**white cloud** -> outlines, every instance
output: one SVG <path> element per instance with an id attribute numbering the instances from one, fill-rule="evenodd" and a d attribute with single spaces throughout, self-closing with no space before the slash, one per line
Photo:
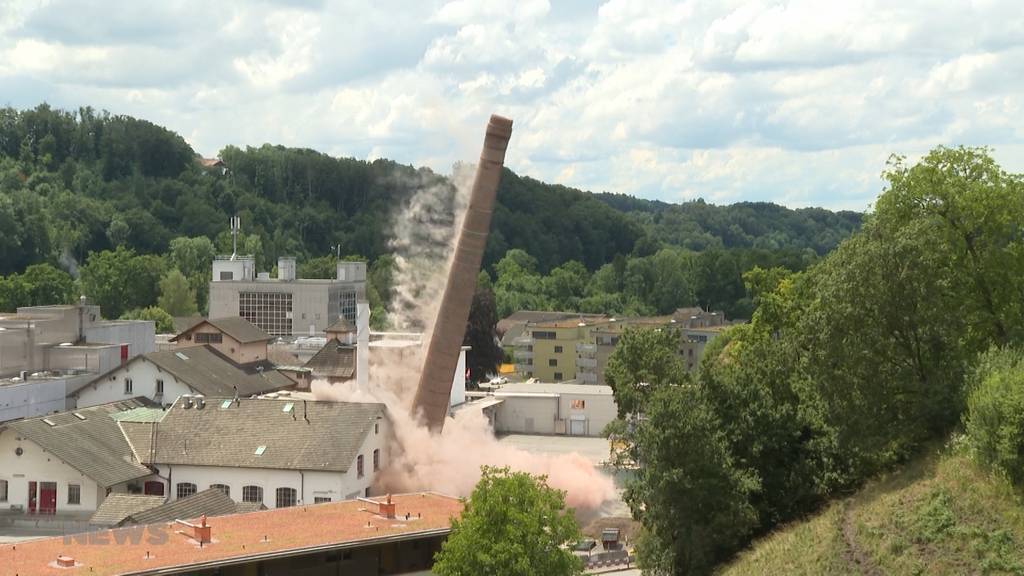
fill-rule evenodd
<path id="1" fill-rule="evenodd" d="M 196 0 L 150 5 L 127 1 L 0 1 L 0 79 L 8 103 L 29 107 L 42 100 L 72 109 L 82 104 L 145 117 L 181 132 L 201 153 L 212 154 L 225 145 L 286 144 L 363 158 L 389 157 L 404 163 L 425 163 L 444 172 L 454 161 L 475 159 L 487 114 L 495 111 L 515 118 L 515 130 L 507 161 L 518 172 L 566 184 L 678 201 L 699 196 L 712 201 L 769 200 L 794 204 L 865 209 L 882 187 L 878 177 L 890 152 L 918 156 L 937 144 L 991 144 L 1007 169 L 1024 171 L 1024 36 L 1024 13 L 1016 1 L 986 0 L 952 3 L 868 0 L 827 4 L 805 0 L 731 0 L 721 3 L 609 0 L 596 5 L 588 0 L 468 1 L 331 0 L 295 2 L 225 0 L 209 18 L 210 6 Z"/>

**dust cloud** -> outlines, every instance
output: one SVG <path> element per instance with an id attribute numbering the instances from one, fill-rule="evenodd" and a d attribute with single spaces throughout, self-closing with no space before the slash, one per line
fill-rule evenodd
<path id="1" fill-rule="evenodd" d="M 313 381 L 311 391 L 318 400 L 382 402 L 389 407 L 395 441 L 391 449 L 389 465 L 378 481 L 378 490 L 394 492 L 429 490 L 459 496 L 468 496 L 479 479 L 481 465 L 503 466 L 537 475 L 546 475 L 550 486 L 565 491 L 567 504 L 579 512 L 594 513 L 606 502 L 617 497 L 614 482 L 580 454 L 554 456 L 527 452 L 498 441 L 481 410 L 469 408 L 457 410 L 454 417 L 447 420 L 440 435 L 432 433 L 412 415 L 412 404 L 430 334 L 444 288 L 457 235 L 468 200 L 475 167 L 456 166 L 452 178 L 444 183 L 429 179 L 408 183 L 418 190 L 394 218 L 392 248 L 396 258 L 395 285 L 389 322 L 397 331 L 422 330 L 425 338 L 420 347 L 375 351 L 370 355 L 369 390 L 359 391 L 353 383 L 332 385 L 322 381 Z"/>

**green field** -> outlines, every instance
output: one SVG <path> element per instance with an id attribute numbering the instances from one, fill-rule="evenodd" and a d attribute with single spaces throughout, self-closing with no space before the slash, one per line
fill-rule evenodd
<path id="1" fill-rule="evenodd" d="M 782 527 L 756 543 L 718 573 L 725 575 L 768 574 L 812 575 L 856 575 L 909 574 L 913 575 L 1024 574 L 1024 498 L 1001 479 L 992 477 L 977 467 L 969 458 L 943 450 L 921 457 L 888 476 L 874 481 L 849 499 L 835 502 L 812 518 Z"/>

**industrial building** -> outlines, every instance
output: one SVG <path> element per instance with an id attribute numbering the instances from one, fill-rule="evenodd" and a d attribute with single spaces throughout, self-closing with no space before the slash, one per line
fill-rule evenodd
<path id="1" fill-rule="evenodd" d="M 277 337 L 321 335 L 341 317 L 355 323 L 357 313 L 357 302 L 366 299 L 366 262 L 337 261 L 335 279 L 297 279 L 295 258 L 279 257 L 276 278 L 271 278 L 269 273 L 257 271 L 254 256 L 218 256 L 213 262 L 209 296 L 209 318 L 242 317 L 270 335 Z"/>
<path id="2" fill-rule="evenodd" d="M 63 411 L 73 407 L 66 399 L 70 391 L 139 355 L 154 350 L 155 323 L 148 321 L 120 320 L 111 321 L 102 319 L 99 307 L 90 304 L 83 298 L 78 304 L 26 307 L 18 308 L 15 313 L 0 314 L 0 422 Z"/>
<path id="3" fill-rule="evenodd" d="M 496 434 L 525 434 L 582 436 L 599 437 L 607 425 L 617 417 L 617 408 L 612 389 L 608 386 L 561 383 L 544 383 L 532 381 L 520 383 L 507 383 L 490 392 L 466 392 L 468 403 L 460 409 L 483 409 L 488 416 Z"/>

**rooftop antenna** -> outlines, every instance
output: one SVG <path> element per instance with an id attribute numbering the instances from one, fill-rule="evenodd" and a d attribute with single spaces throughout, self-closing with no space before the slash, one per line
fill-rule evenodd
<path id="1" fill-rule="evenodd" d="M 230 219 L 230 223 L 232 238 L 233 250 L 231 258 L 232 261 L 236 260 L 237 256 L 237 240 L 238 234 L 240 230 L 240 216 L 232 216 Z"/>

